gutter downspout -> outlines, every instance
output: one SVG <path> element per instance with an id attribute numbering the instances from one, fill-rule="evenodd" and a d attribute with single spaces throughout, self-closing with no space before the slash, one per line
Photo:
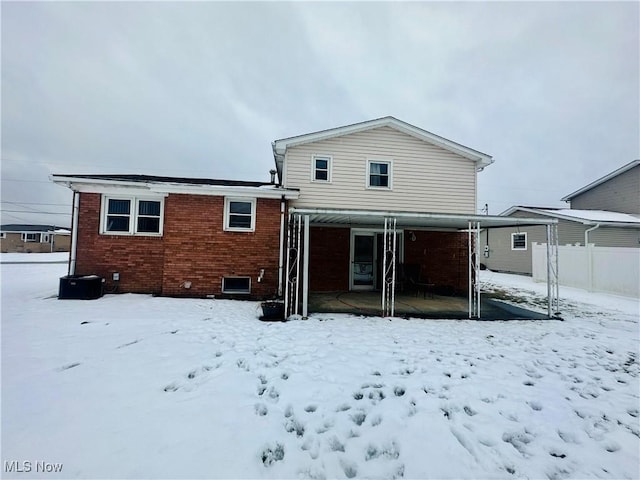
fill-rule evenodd
<path id="1" fill-rule="evenodd" d="M 591 228 L 585 230 L 584 236 L 584 240 L 586 255 L 588 274 L 588 290 L 593 292 L 593 250 L 589 246 L 589 233 L 599 228 L 600 224 L 599 223 Z"/>
<path id="2" fill-rule="evenodd" d="M 278 297 L 282 297 L 283 290 L 283 286 L 284 250 L 284 239 L 285 217 L 285 205 L 286 201 L 283 194 L 281 201 L 280 216 L 281 214 L 280 225 L 280 235 L 279 256 L 278 279 Z"/>
<path id="3" fill-rule="evenodd" d="M 73 204 L 72 229 L 72 236 L 70 252 L 70 259 L 68 273 L 70 276 L 75 274 L 77 251 L 78 226 L 79 204 L 79 192 L 74 191 Z"/>

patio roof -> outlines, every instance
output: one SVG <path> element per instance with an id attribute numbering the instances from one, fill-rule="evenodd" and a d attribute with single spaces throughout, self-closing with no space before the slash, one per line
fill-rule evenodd
<path id="1" fill-rule="evenodd" d="M 335 209 L 321 209 L 299 208 L 291 207 L 288 212 L 292 214 L 309 215 L 310 224 L 365 226 L 383 225 L 385 218 L 395 218 L 397 222 L 397 228 L 426 228 L 467 229 L 470 222 L 480 222 L 480 228 L 541 225 L 551 225 L 559 223 L 556 218 L 526 218 L 443 213 L 388 211 L 378 211 Z"/>

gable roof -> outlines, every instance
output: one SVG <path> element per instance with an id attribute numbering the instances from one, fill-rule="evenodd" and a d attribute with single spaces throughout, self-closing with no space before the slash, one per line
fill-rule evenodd
<path id="1" fill-rule="evenodd" d="M 640 159 L 637 159 L 600 178 L 589 184 L 562 198 L 561 200 L 567 202 L 573 198 L 583 193 L 596 187 L 601 184 L 618 176 L 639 165 L 640 165 Z"/>
<path id="2" fill-rule="evenodd" d="M 499 215 L 501 216 L 509 216 L 517 211 L 532 213 L 554 218 L 577 222 L 587 225 L 591 225 L 600 224 L 604 226 L 640 228 L 640 216 L 630 214 L 600 210 L 585 210 L 571 209 L 549 208 L 542 208 L 518 206 L 514 206 Z"/>
<path id="3" fill-rule="evenodd" d="M 205 195 L 219 195 L 223 196 L 234 195 L 245 197 L 266 198 L 298 198 L 299 192 L 293 189 L 285 189 L 275 184 L 262 182 L 216 179 L 156 176 L 150 175 L 112 174 L 54 174 L 49 177 L 55 183 L 66 186 L 74 191 L 107 193 L 115 188 L 121 189 L 126 188 L 147 191 L 153 193 L 165 194 L 174 193 Z"/>
<path id="4" fill-rule="evenodd" d="M 389 127 L 459 155 L 475 162 L 479 171 L 494 162 L 491 156 L 447 139 L 397 119 L 391 116 L 381 118 L 325 130 L 272 141 L 272 147 L 275 161 L 280 172 L 287 148 L 373 129 L 383 127 Z"/>

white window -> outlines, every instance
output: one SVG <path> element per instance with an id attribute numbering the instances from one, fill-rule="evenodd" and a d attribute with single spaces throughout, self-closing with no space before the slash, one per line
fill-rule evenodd
<path id="1" fill-rule="evenodd" d="M 392 189 L 392 161 L 372 160 L 368 160 L 367 165 L 367 188 L 378 189 Z"/>
<path id="2" fill-rule="evenodd" d="M 6 237 L 6 232 L 0 232 L 0 239 L 5 239 Z"/>
<path id="3" fill-rule="evenodd" d="M 223 277 L 222 284 L 222 292 L 232 294 L 250 294 L 251 290 L 251 277 Z"/>
<path id="4" fill-rule="evenodd" d="M 322 182 L 331 183 L 331 177 L 332 157 L 327 155 L 314 155 L 312 158 L 312 182 Z"/>
<path id="5" fill-rule="evenodd" d="M 40 242 L 41 240 L 41 235 L 42 234 L 38 233 L 25 232 L 21 234 L 21 240 L 24 242 Z"/>
<path id="6" fill-rule="evenodd" d="M 255 230 L 256 206 L 256 199 L 243 199 L 225 198 L 224 221 L 224 230 L 229 231 L 240 231 L 251 232 Z"/>
<path id="7" fill-rule="evenodd" d="M 511 233 L 511 250 L 527 250 L 527 232 L 521 233 Z"/>
<path id="8" fill-rule="evenodd" d="M 103 196 L 101 226 L 101 234 L 107 234 L 130 235 L 145 235 L 154 236 L 162 235 L 163 203 L 163 199 L 154 198 L 120 197 Z"/>

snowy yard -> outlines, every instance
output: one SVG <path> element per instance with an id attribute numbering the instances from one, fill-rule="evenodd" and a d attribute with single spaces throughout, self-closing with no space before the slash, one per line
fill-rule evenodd
<path id="1" fill-rule="evenodd" d="M 4 478 L 500 478 L 638 478 L 640 457 L 638 301 L 561 288 L 563 321 L 488 322 L 365 318 L 329 313 L 286 323 L 262 323 L 256 302 L 156 298 L 140 295 L 112 295 L 93 301 L 56 300 L 58 278 L 67 272 L 63 264 L 4 264 L 2 268 L 2 456 Z M 485 287 L 534 306 L 547 287 L 531 283 L 532 279 L 485 272 Z M 46 464 L 63 464 L 59 474 L 36 472 Z M 19 473 L 15 468 L 29 465 L 31 472 Z"/>

